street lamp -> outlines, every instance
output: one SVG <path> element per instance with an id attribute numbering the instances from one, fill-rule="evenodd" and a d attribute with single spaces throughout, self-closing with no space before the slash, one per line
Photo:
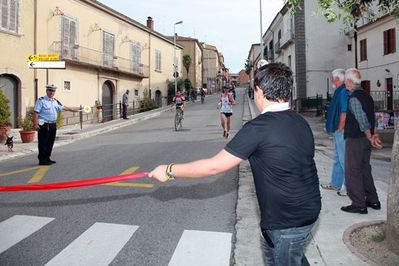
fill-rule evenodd
<path id="1" fill-rule="evenodd" d="M 174 57 L 173 62 L 174 62 L 173 66 L 174 70 L 173 77 L 174 75 L 175 91 L 175 96 L 177 92 L 177 73 L 178 67 L 177 69 L 176 54 L 176 25 L 184 23 L 182 22 L 184 21 L 179 21 L 175 23 L 174 24 Z"/>

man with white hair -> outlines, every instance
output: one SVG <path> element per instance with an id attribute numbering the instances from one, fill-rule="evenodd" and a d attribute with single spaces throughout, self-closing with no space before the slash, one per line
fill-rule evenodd
<path id="1" fill-rule="evenodd" d="M 337 190 L 338 195 L 344 196 L 348 195 L 346 193 L 344 175 L 345 149 L 344 130 L 346 117 L 346 113 L 348 108 L 348 92 L 344 85 L 345 77 L 345 69 L 336 69 L 332 72 L 331 81 L 336 89 L 328 109 L 326 123 L 325 127 L 327 132 L 333 135 L 334 145 L 335 145 L 334 162 L 330 182 L 326 184 L 321 184 L 322 189 Z"/>
<path id="2" fill-rule="evenodd" d="M 341 207 L 342 211 L 353 213 L 366 214 L 368 213 L 367 207 L 379 210 L 381 207 L 374 183 L 370 164 L 371 146 L 377 148 L 381 148 L 381 142 L 378 135 L 374 133 L 375 121 L 374 103 L 372 97 L 360 87 L 361 81 L 361 76 L 359 70 L 352 68 L 345 71 L 345 85 L 349 92 L 349 103 L 344 130 L 345 146 L 345 178 L 348 195 L 353 204 L 347 206 Z"/>

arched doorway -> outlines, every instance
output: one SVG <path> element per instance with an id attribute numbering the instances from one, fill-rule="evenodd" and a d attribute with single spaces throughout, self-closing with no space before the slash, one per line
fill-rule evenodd
<path id="1" fill-rule="evenodd" d="M 157 106 L 157 107 L 161 107 L 162 105 L 162 97 L 161 97 L 162 95 L 160 90 L 157 90 L 155 93 L 155 102 Z"/>
<path id="2" fill-rule="evenodd" d="M 104 122 L 113 120 L 113 86 L 112 82 L 108 81 L 105 81 L 102 87 L 102 108 L 103 114 L 102 112 Z"/>
<path id="3" fill-rule="evenodd" d="M 17 123 L 18 109 L 18 86 L 19 82 L 18 81 L 14 76 L 5 74 L 1 74 L 3 75 L 0 75 L 0 89 L 9 101 L 10 110 L 11 112 L 10 121 L 12 125 L 12 127 L 16 127 Z"/>

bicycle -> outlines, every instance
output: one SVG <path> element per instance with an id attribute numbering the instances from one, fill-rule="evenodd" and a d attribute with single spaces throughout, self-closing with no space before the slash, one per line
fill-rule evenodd
<path id="1" fill-rule="evenodd" d="M 174 122 L 175 131 L 177 131 L 181 129 L 182 128 L 183 112 L 181 108 L 176 108 L 176 113 L 175 117 Z"/>

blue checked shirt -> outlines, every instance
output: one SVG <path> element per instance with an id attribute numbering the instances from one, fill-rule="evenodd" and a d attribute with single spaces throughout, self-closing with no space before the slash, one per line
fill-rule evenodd
<path id="1" fill-rule="evenodd" d="M 354 115 L 359 125 L 360 130 L 363 132 L 370 128 L 371 127 L 366 114 L 363 110 L 362 106 L 360 102 L 357 98 L 353 97 L 349 99 L 349 107 L 351 111 Z M 349 91 L 349 95 L 351 95 L 354 91 L 358 90 L 362 90 L 362 88 L 358 87 L 353 90 Z"/>

